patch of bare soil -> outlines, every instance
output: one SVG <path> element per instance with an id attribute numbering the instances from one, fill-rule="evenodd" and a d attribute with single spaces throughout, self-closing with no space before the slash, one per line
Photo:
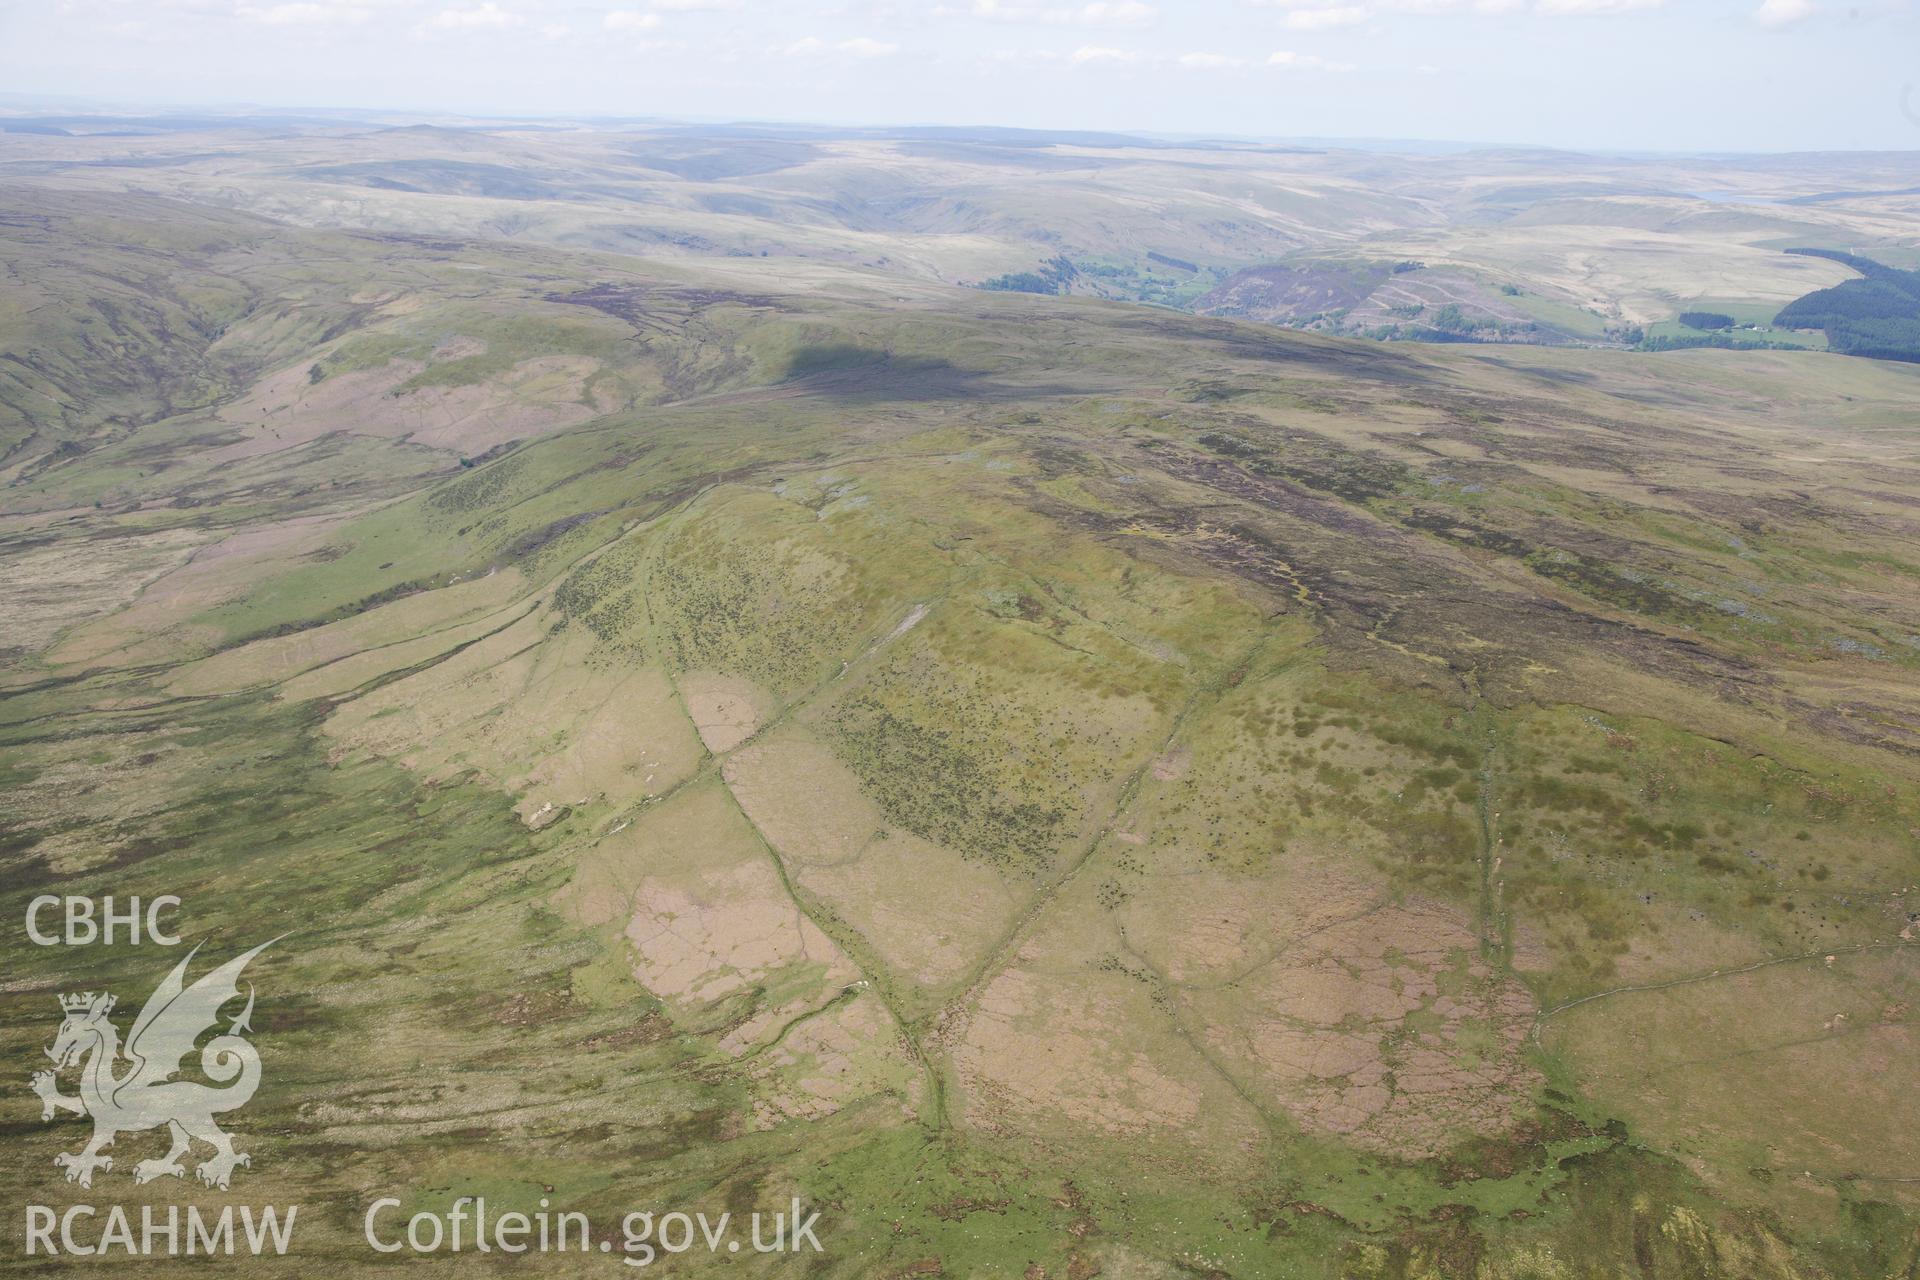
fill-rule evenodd
<path id="1" fill-rule="evenodd" d="M 876 802 L 863 793 L 853 772 L 824 744 L 802 729 L 785 726 L 767 739 L 750 745 L 726 762 L 725 777 L 739 803 L 771 845 L 780 852 L 796 882 L 827 902 L 874 946 L 891 970 L 930 990 L 954 980 L 982 957 L 1019 909 L 1024 896 L 993 868 L 887 823 Z"/>
<path id="2" fill-rule="evenodd" d="M 1529 991 L 1480 957 L 1476 932 L 1464 912 L 1446 903 L 1412 901 L 1386 905 L 1300 936 L 1262 965 L 1231 984 L 1189 994 L 1207 1025 L 1210 1044 L 1244 1079 L 1310 1130 L 1342 1135 L 1362 1146 L 1406 1156 L 1435 1155 L 1466 1134 L 1499 1132 L 1509 1127 L 1540 1079 L 1522 1055 L 1536 1007 Z"/>
<path id="3" fill-rule="evenodd" d="M 700 753 L 663 672 L 642 666 L 623 672 L 606 672 L 583 660 L 593 638 L 581 628 L 550 634 L 550 620 L 536 614 L 523 618 L 438 663 L 345 704 L 327 720 L 327 731 L 343 744 L 390 757 L 434 780 L 474 770 L 516 798 L 516 810 L 529 827 L 545 826 L 570 808 L 606 804 L 618 807 L 659 796 L 692 774 Z"/>
<path id="4" fill-rule="evenodd" d="M 332 530 L 351 517 L 352 512 L 298 517 L 245 528 L 193 549 L 187 560 L 146 584 L 128 607 L 74 628 L 48 651 L 48 661 L 57 665 L 87 663 L 115 653 L 126 666 L 178 657 L 218 637 L 213 628 L 187 628 L 189 617 L 240 597 L 254 584 L 304 555 L 322 547 Z"/>
<path id="5" fill-rule="evenodd" d="M 753 735 L 765 720 L 769 699 L 746 680 L 709 672 L 691 672 L 680 678 L 680 689 L 688 713 L 708 750 L 716 754 L 730 750 Z"/>
<path id="6" fill-rule="evenodd" d="M 247 431 L 249 438 L 217 450 L 210 459 L 224 461 L 269 454 L 341 431 L 410 441 L 431 447 L 468 454 L 582 423 L 612 408 L 587 393 L 587 382 L 600 367 L 599 360 L 575 356 L 544 356 L 518 362 L 496 377 L 466 385 L 402 388 L 428 367 L 418 361 L 395 360 L 380 368 L 334 373 L 314 382 L 307 366 L 290 367 L 262 379 L 247 396 L 220 409 L 220 418 Z"/>
<path id="7" fill-rule="evenodd" d="M 1408 1158 L 1442 1153 L 1467 1135 L 1499 1133 L 1513 1124 L 1540 1080 L 1523 1055 L 1536 1007 L 1526 988 L 1481 957 L 1478 935 L 1463 910 L 1442 902 L 1396 899 L 1375 878 L 1304 856 L 1260 878 L 1210 870 L 1166 876 L 1116 909 L 1101 906 L 1097 891 L 1087 886 L 1057 901 L 1007 968 L 989 981 L 969 1008 L 952 1011 L 941 1033 L 962 1084 L 969 1122 L 1020 1131 L 1060 1123 L 1167 1141 L 1191 1140 L 1195 1126 L 1231 1113 L 1258 1127 L 1245 1100 L 1289 1116 L 1302 1127 Z"/>
<path id="8" fill-rule="evenodd" d="M 617 926 L 630 946 L 634 978 L 673 1009 L 677 1025 L 706 1026 L 723 1052 L 739 1057 L 771 1044 L 790 1023 L 824 1009 L 861 979 L 857 966 L 800 909 L 783 885 L 774 863 L 722 788 L 711 784 L 684 791 L 604 837 L 582 856 L 578 873 L 561 897 L 583 922 Z"/>
<path id="9" fill-rule="evenodd" d="M 1023 966 L 1000 973 L 982 992 L 953 1058 L 972 1099 L 968 1119 L 990 1125 L 1006 1116 L 1064 1120 L 1114 1135 L 1187 1128 L 1198 1123 L 1203 1102 L 1202 1071 L 1172 1044 L 1157 1043 L 1143 1030 L 1157 1020 L 1122 983 L 1062 981 Z"/>
<path id="10" fill-rule="evenodd" d="M 784 898 L 771 868 L 745 861 L 682 880 L 643 877 L 634 894 L 632 915 L 624 931 L 637 956 L 636 975 L 648 989 L 668 1000 L 706 1003 L 745 988 L 787 963 L 811 960 L 830 966 L 832 977 L 853 981 L 854 972 L 830 941 Z"/>
<path id="11" fill-rule="evenodd" d="M 92 539 L 74 535 L 8 558 L 0 569 L 0 617 L 6 620 L 0 649 L 38 651 L 51 645 L 64 629 L 105 617 L 133 600 L 146 585 L 183 565 L 207 535 L 187 529 Z"/>
<path id="12" fill-rule="evenodd" d="M 329 624 L 257 640 L 222 651 L 180 669 L 167 682 L 171 691 L 192 696 L 233 691 L 268 682 L 291 682 L 303 673 L 343 663 L 371 675 L 403 665 L 398 654 L 425 646 L 427 655 L 460 640 L 437 634 L 470 619 L 483 628 L 490 613 L 498 611 L 500 623 L 513 616 L 507 609 L 524 581 L 517 570 L 513 569 L 431 591 L 419 592 Z M 351 689 L 356 681 L 334 687 Z"/>
<path id="13" fill-rule="evenodd" d="M 1264 1120 L 1183 1029 L 1167 988 L 1145 965 L 1126 953 L 1109 916 L 1091 891 L 1077 887 L 1051 903 L 1017 952 L 970 999 L 947 1008 L 928 1044 L 951 1064 L 957 1122 L 1004 1136 L 1064 1143 L 1118 1138 L 1138 1142 L 1141 1159 L 1164 1158 L 1201 1163 L 1220 1173 L 1243 1171 L 1256 1156 Z"/>
<path id="14" fill-rule="evenodd" d="M 757 1126 L 767 1129 L 788 1120 L 817 1120 L 833 1114 L 859 1099 L 887 1092 L 899 1097 L 901 1119 L 912 1119 L 915 1112 L 910 1100 L 916 1075 L 892 1020 L 877 996 L 864 992 L 792 1027 L 777 1044 L 756 1060 L 750 1073 L 755 1083 L 754 1115 Z"/>

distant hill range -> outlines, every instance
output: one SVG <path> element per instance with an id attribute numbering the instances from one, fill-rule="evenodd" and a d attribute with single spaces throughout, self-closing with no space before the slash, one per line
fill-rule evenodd
<path id="1" fill-rule="evenodd" d="M 1812 248 L 1787 250 L 1791 254 L 1829 259 L 1859 272 L 1861 277 L 1806 294 L 1778 312 L 1776 327 L 1825 330 L 1831 350 L 1851 355 L 1920 362 L 1920 271 L 1899 270 L 1846 252 Z"/>

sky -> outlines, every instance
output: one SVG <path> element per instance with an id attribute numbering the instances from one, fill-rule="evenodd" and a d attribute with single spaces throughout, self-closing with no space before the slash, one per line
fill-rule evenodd
<path id="1" fill-rule="evenodd" d="M 0 91 L 11 109 L 38 99 L 125 105 L 356 109 L 486 116 L 606 116 L 888 125 L 989 125 L 1240 137 L 1413 139 L 1612 150 L 1920 150 L 1920 0 L 802 0 L 0 0 Z"/>

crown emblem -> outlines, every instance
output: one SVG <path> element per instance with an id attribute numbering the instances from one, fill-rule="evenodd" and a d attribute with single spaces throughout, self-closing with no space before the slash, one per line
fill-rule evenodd
<path id="1" fill-rule="evenodd" d="M 103 1014 L 110 1011 L 114 1004 L 114 997 L 107 993 L 85 992 L 63 995 L 59 998 L 62 1009 L 67 1013 L 96 1012 Z"/>

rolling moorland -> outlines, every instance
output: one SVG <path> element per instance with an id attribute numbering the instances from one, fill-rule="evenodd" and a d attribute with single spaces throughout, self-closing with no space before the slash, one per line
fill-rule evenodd
<path id="1" fill-rule="evenodd" d="M 1920 268 L 1911 154 L 1602 157 L 1542 150 L 1388 150 L 995 129 L 834 129 L 791 126 L 569 128 L 548 122 L 384 125 L 367 119 L 3 118 L 7 178 L 66 188 L 162 195 L 310 226 L 503 240 L 669 258 L 764 257 L 776 264 L 794 259 L 957 284 L 1136 301 L 1333 333 L 1440 340 L 1611 346 L 1689 337 L 1677 314 L 1703 308 L 1762 325 L 1793 300 L 1853 278 L 1847 253 L 1896 269 Z M 1824 346 L 1819 327 L 1767 334 L 1768 342 Z M 1791 248 L 1830 251 L 1841 259 L 1781 255 Z"/>
<path id="2" fill-rule="evenodd" d="M 1091 139 L 891 139 L 206 125 L 135 134 L 0 138 L 0 787 L 0 889 L 6 1203 L 302 1204 L 298 1256 L 238 1264 L 250 1275 L 371 1272 L 359 1216 L 373 1196 L 529 1210 L 544 1196 L 607 1227 L 633 1207 L 821 1209 L 818 1258 L 676 1257 L 672 1271 L 855 1276 L 1846 1279 L 1920 1274 L 1920 366 L 1831 353 L 1367 342 L 1206 315 L 1082 283 L 1061 297 L 963 286 L 1106 252 L 1251 271 L 1367 229 L 1369 258 L 1441 262 L 1608 325 L 1790 301 L 1859 273 L 1782 247 L 1845 243 L 1896 266 L 1920 241 L 1910 207 L 1891 157 L 1698 163 L 1209 150 L 1213 186 L 1152 168 L 1201 162 Z M 16 924 L 35 894 L 180 895 L 182 932 L 221 959 L 285 933 L 250 969 L 264 1083 L 230 1126 L 254 1159 L 226 1193 L 126 1173 L 157 1139 L 130 1135 L 90 1191 L 59 1180 L 77 1124 L 43 1125 L 30 1090 L 66 991 L 111 988 L 130 1009 L 176 957 L 146 949 L 25 947 Z M 1563 185 L 1645 183 L 1653 172 L 1782 204 L 1597 194 L 1575 225 Z M 1122 193 L 1178 190 L 1206 211 L 1156 238 L 1165 213 Z M 545 1257 L 541 1274 L 614 1274 L 607 1257 Z"/>

